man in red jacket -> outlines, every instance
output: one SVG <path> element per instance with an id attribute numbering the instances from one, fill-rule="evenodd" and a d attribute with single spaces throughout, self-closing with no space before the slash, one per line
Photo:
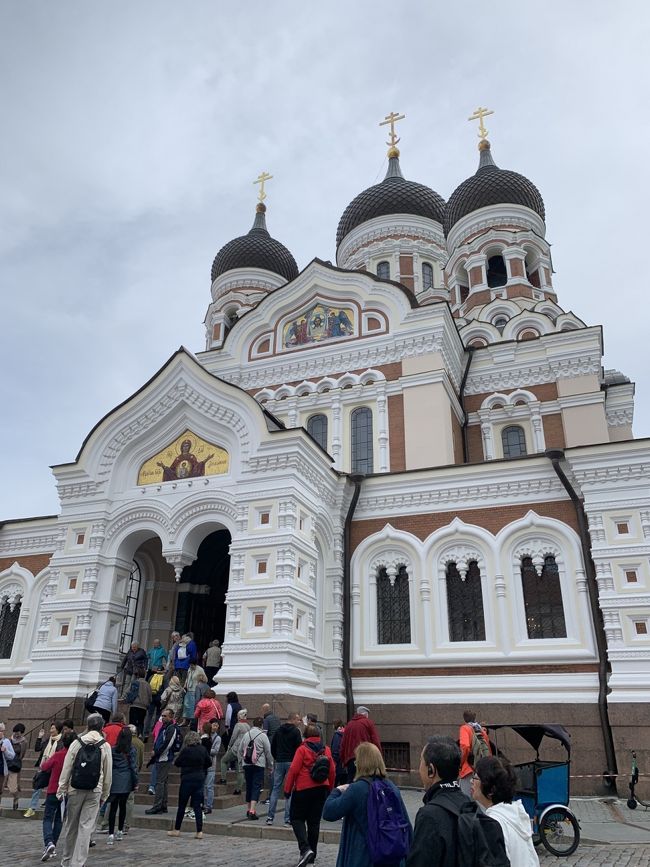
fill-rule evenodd
<path id="1" fill-rule="evenodd" d="M 358 706 L 356 713 L 346 725 L 340 745 L 340 761 L 347 769 L 349 783 L 353 783 L 356 772 L 355 751 L 357 746 L 363 742 L 372 742 L 381 752 L 381 744 L 377 730 L 374 724 L 369 718 L 369 709 L 364 706 Z"/>

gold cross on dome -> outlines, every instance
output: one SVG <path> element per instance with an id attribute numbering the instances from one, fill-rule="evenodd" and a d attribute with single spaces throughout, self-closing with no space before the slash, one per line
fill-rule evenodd
<path id="1" fill-rule="evenodd" d="M 494 114 L 495 111 L 480 107 L 468 119 L 468 121 L 479 120 L 479 127 L 478 134 L 479 138 L 483 139 L 487 138 L 488 132 L 484 125 L 483 120 L 484 117 Z"/>
<path id="2" fill-rule="evenodd" d="M 395 124 L 399 121 L 405 118 L 404 114 L 400 115 L 396 112 L 392 112 L 387 115 L 383 121 L 378 124 L 381 126 L 386 125 L 390 125 L 390 141 L 385 143 L 394 148 L 400 140 L 395 131 Z"/>
<path id="3" fill-rule="evenodd" d="M 256 184 L 260 184 L 260 188 L 258 198 L 259 202 L 263 202 L 266 197 L 264 186 L 265 182 L 273 178 L 273 176 L 263 171 L 253 183 Z"/>

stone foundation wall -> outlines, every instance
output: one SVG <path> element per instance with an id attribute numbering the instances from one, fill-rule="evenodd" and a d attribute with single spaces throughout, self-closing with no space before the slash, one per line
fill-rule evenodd
<path id="1" fill-rule="evenodd" d="M 602 734 L 596 705 L 578 704 L 574 705 L 540 704 L 502 706 L 485 704 L 472 707 L 480 721 L 488 723 L 559 723 L 567 728 L 572 737 L 571 792 L 575 795 L 604 795 L 613 793 L 603 783 L 602 775 L 606 768 Z M 456 740 L 465 705 L 409 705 L 406 697 L 401 705 L 374 705 L 370 707 L 371 717 L 378 728 L 382 742 L 396 745 L 405 744 L 409 773 L 392 774 L 400 784 L 419 786 L 418 766 L 421 749 L 429 736 L 446 734 Z M 648 773 L 648 778 L 641 777 L 637 793 L 643 798 L 650 798 L 650 725 L 647 705 L 614 705 L 609 708 L 616 746 L 619 776 L 618 794 L 626 798 L 631 762 L 631 750 L 635 748 L 641 774 Z M 345 706 L 288 695 L 267 696 L 240 690 L 238 694 L 241 704 L 249 710 L 249 720 L 260 714 L 261 705 L 268 702 L 283 720 L 294 710 L 303 715 L 312 711 L 324 725 L 328 743 L 331 738 L 334 720 L 345 717 Z M 18 721 L 24 722 L 28 730 L 39 725 L 74 699 L 63 697 L 54 699 L 15 699 L 3 716 L 9 730 Z M 498 748 L 515 763 L 534 759 L 534 751 L 514 732 L 508 730 L 495 733 Z M 542 758 L 565 760 L 565 752 L 559 743 L 547 739 L 541 750 Z M 77 699 L 73 715 L 78 723 L 84 719 L 83 699 Z M 217 697 L 225 708 L 225 695 L 218 693 Z"/>

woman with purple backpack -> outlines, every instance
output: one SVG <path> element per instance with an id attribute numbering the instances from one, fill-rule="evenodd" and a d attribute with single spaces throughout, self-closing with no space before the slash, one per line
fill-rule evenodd
<path id="1" fill-rule="evenodd" d="M 343 822 L 336 867 L 371 867 L 379 862 L 384 867 L 402 867 L 412 839 L 412 829 L 406 808 L 397 787 L 386 778 L 386 769 L 380 750 L 370 742 L 363 742 L 355 749 L 356 773 L 354 782 L 338 786 L 332 791 L 324 805 L 322 816 L 326 821 L 336 821 L 343 818 Z M 395 808 L 387 812 L 381 808 L 385 805 Z"/>

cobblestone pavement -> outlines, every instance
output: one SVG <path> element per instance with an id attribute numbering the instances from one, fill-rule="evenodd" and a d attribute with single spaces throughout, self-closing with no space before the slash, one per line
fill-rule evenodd
<path id="1" fill-rule="evenodd" d="M 168 838 L 164 831 L 133 829 L 124 840 L 112 847 L 106 846 L 106 836 L 97 835 L 97 846 L 89 852 L 88 867 L 122 867 L 126 864 L 151 865 L 158 867 L 203 867 L 207 864 L 223 865 L 235 864 L 239 867 L 292 867 L 297 861 L 297 844 L 259 839 L 236 838 L 211 835 L 198 842 L 189 830 L 179 838 Z M 581 846 L 573 856 L 559 860 L 540 850 L 540 862 L 545 867 L 555 864 L 559 867 L 650 867 L 650 845 L 615 845 Z M 38 864 L 42 850 L 41 822 L 4 818 L 0 819 L 2 845 L 2 864 L 20 867 Z M 338 845 L 321 843 L 318 853 L 318 867 L 335 867 Z M 49 862 L 54 867 L 59 864 L 58 858 Z"/>

